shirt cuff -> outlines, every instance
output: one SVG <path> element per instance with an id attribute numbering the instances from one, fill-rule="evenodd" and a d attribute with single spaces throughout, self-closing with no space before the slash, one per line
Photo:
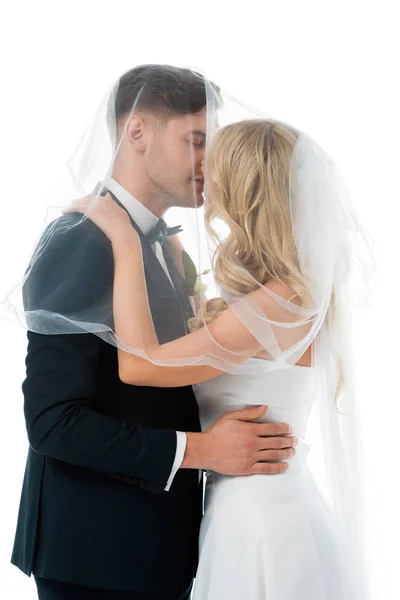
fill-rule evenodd
<path id="1" fill-rule="evenodd" d="M 176 433 L 177 437 L 177 442 L 175 458 L 171 472 L 164 491 L 169 491 L 172 484 L 173 480 L 183 461 L 185 453 L 187 441 L 187 436 L 185 432 L 181 432 L 177 431 Z"/>

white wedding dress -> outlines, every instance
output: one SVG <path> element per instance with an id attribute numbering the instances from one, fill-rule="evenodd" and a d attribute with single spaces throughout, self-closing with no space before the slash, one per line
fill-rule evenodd
<path id="1" fill-rule="evenodd" d="M 282 474 L 240 477 L 224 476 L 211 472 L 207 473 L 205 507 L 200 536 L 200 560 L 192 598 L 196 600 L 352 600 L 360 597 L 351 588 L 352 582 L 346 574 L 330 513 L 313 479 L 307 464 L 308 445 L 300 441 L 295 456 L 288 459 L 289 469 Z M 206 428 L 225 411 L 242 409 L 251 405 L 267 404 L 270 408 L 262 420 L 292 424 L 294 436 L 300 439 L 304 436 L 311 408 L 317 392 L 316 369 L 298 366 L 287 369 L 266 372 L 260 359 L 251 359 L 252 374 L 224 374 L 212 380 L 193 386 L 199 406 L 202 428 Z"/>

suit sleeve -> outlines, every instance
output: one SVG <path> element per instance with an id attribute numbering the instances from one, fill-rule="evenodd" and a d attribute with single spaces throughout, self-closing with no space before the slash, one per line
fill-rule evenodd
<path id="1" fill-rule="evenodd" d="M 129 425 L 93 410 L 92 399 L 95 391 L 101 345 L 106 343 L 94 334 L 45 334 L 29 331 L 26 364 L 26 378 L 23 384 L 25 417 L 29 443 L 36 452 L 82 467 L 100 471 L 132 485 L 137 485 L 154 493 L 163 493 L 175 459 L 177 440 L 176 431 L 147 428 L 137 424 Z M 92 299 L 98 297 L 104 298 L 112 292 L 113 271 L 112 254 L 107 242 L 89 223 L 79 231 L 80 226 L 59 235 L 55 233 L 35 263 L 25 283 L 24 296 L 26 310 L 34 311 L 42 307 L 60 314 L 76 313 L 80 306 L 89 306 Z M 90 244 L 79 243 L 86 227 Z"/>

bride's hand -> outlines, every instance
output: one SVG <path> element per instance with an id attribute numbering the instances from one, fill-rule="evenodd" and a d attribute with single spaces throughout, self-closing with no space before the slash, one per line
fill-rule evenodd
<path id="1" fill-rule="evenodd" d="M 120 241 L 121 239 L 137 235 L 131 223 L 127 212 L 123 209 L 113 200 L 108 193 L 104 196 L 87 195 L 76 200 L 67 208 L 62 212 L 65 214 L 76 212 L 83 214 L 99 227 L 111 242 Z"/>

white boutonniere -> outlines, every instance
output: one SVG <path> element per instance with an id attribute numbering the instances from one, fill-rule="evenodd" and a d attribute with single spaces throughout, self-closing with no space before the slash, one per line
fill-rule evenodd
<path id="1" fill-rule="evenodd" d="M 205 294 L 207 290 L 207 284 L 200 279 L 211 272 L 211 269 L 207 269 L 198 275 L 195 264 L 188 253 L 184 249 L 182 252 L 182 260 L 185 280 L 187 285 L 188 295 L 193 298 L 196 309 L 197 311 L 200 305 L 200 300 Z"/>

